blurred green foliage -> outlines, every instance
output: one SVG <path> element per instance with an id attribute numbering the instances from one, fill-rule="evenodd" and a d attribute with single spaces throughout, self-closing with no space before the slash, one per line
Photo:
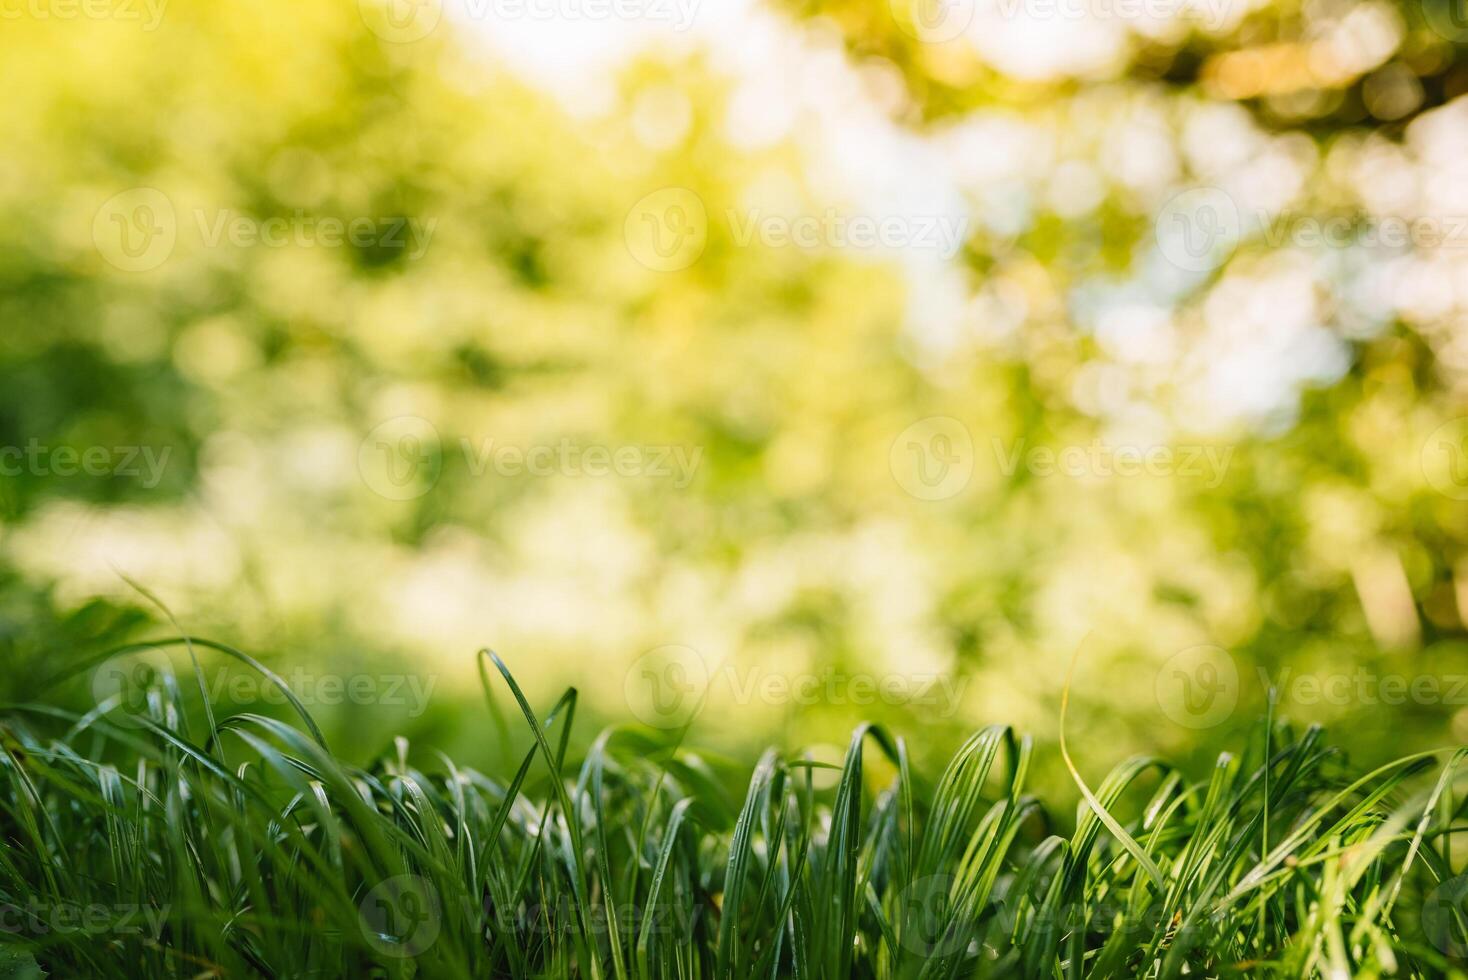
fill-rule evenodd
<path id="1" fill-rule="evenodd" d="M 1337 726 L 1368 757 L 1468 737 L 1468 705 L 1447 698 L 1300 703 L 1287 679 L 1310 673 L 1455 677 L 1468 673 L 1468 507 L 1423 462 L 1436 430 L 1465 411 L 1464 296 L 1422 300 L 1466 270 L 1459 256 L 1245 241 L 1221 266 L 1193 276 L 1158 270 L 1157 215 L 1176 191 L 1239 171 L 1227 141 L 1296 188 L 1270 206 L 1295 214 L 1383 214 L 1362 173 L 1423 188 L 1410 213 L 1451 216 L 1455 192 L 1433 167 L 1464 121 L 1462 53 L 1411 7 L 1376 6 L 1387 53 L 1358 71 L 1323 72 L 1313 90 L 1251 93 L 1250 53 L 1325 39 L 1352 15 L 1333 5 L 1262 4 L 1214 33 L 1185 30 L 1126 42 L 1108 68 L 1016 78 L 958 42 L 923 42 L 888 4 L 793 3 L 775 17 L 805 55 L 844 63 L 895 131 L 945 150 L 973 219 L 943 281 L 963 286 L 957 314 L 932 306 L 934 286 L 897 256 L 742 240 L 739 217 L 771 194 L 804 215 L 851 204 L 812 161 L 798 122 L 774 140 L 737 139 L 740 77 L 715 55 L 738 34 L 630 56 L 611 84 L 570 106 L 497 62 L 471 26 L 449 25 L 412 44 L 383 40 L 358 4 L 272 0 L 242 5 L 173 0 L 153 32 L 120 20 L 9 20 L 0 108 L 0 446 L 152 448 L 160 473 L 61 476 L 30 464 L 0 480 L 0 593 L 10 694 L 26 698 L 73 654 L 135 631 L 142 602 L 118 579 L 125 572 L 159 594 L 188 629 L 246 647 L 271 663 L 343 671 L 409 669 L 441 680 L 426 714 L 347 708 L 329 717 L 375 755 L 395 729 L 484 750 L 472 652 L 493 644 L 539 696 L 573 682 L 598 716 L 625 719 L 638 656 L 665 643 L 692 647 L 714 673 L 966 678 L 957 704 L 742 703 L 715 691 L 695 723 L 698 741 L 741 754 L 770 740 L 828 742 L 868 715 L 915 734 L 918 749 L 946 757 L 956 733 L 995 720 L 1051 737 L 1070 654 L 1094 630 L 1073 694 L 1080 756 L 1098 765 L 1140 748 L 1209 755 L 1258 719 L 1270 680 L 1284 686 L 1280 712 Z M 1220 473 L 1066 477 L 1002 464 L 1014 451 L 1139 444 L 1135 432 L 1228 462 Z M 683 450 L 693 476 L 495 473 L 476 451 L 563 446 Z M 1199 644 L 1224 647 L 1237 665 L 1237 708 L 1205 729 L 1179 724 L 1158 706 L 1168 658 Z M 933 416 L 960 420 L 973 474 L 946 500 L 914 497 L 900 438 Z M 706 209 L 706 244 L 686 268 L 662 270 L 636 235 L 639 201 L 671 187 Z M 432 425 L 430 485 L 384 496 L 373 452 L 405 452 L 403 418 Z M 215 235 L 240 220 L 258 236 L 273 218 L 291 239 L 280 247 Z M 321 221 L 371 222 L 362 241 L 322 245 Z M 129 254 L 128 234 L 174 237 L 158 262 Z M 1148 171 L 1137 133 L 1157 132 L 1170 165 Z M 1022 128 L 1039 156 L 999 139 Z M 1385 267 L 1391 288 L 1359 293 Z M 1208 370 L 1239 354 L 1221 383 Z"/>

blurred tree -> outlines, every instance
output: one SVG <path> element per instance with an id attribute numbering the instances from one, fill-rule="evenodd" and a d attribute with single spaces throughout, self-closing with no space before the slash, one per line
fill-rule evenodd
<path id="1" fill-rule="evenodd" d="M 1308 672 L 1462 673 L 1465 515 L 1438 427 L 1464 408 L 1463 297 L 1431 285 L 1463 267 L 1449 250 L 1304 240 L 1304 221 L 1450 218 L 1460 51 L 1409 12 L 1382 5 L 1220 8 L 1216 30 L 1127 28 L 1073 72 L 1040 45 L 932 41 L 882 4 L 798 4 L 789 56 L 828 65 L 881 112 L 848 118 L 859 153 L 922 164 L 897 190 L 925 193 L 935 172 L 956 190 L 917 218 L 962 217 L 956 257 L 841 246 L 851 218 L 892 218 L 838 185 L 816 142 L 831 101 L 755 98 L 716 49 L 648 55 L 569 109 L 487 60 L 472 31 L 443 29 L 407 44 L 385 39 L 353 5 L 272 0 L 242 7 L 175 1 L 154 32 L 119 22 L 17 20 L 0 63 L 11 94 L 0 111 L 13 151 L 0 166 L 0 445 L 48 452 L 0 483 L 6 595 L 54 595 L 57 611 L 18 598 L 7 606 L 12 635 L 119 590 L 118 568 L 160 590 L 188 622 L 285 661 L 368 662 L 391 653 L 446 679 L 435 714 L 391 721 L 471 738 L 474 648 L 493 643 L 539 694 L 574 681 L 601 715 L 625 718 L 639 654 L 666 643 L 691 646 L 714 683 L 701 736 L 739 750 L 771 737 L 822 741 L 864 715 L 894 722 L 942 755 L 953 731 L 995 718 L 1050 734 L 1070 652 L 1093 629 L 1098 642 L 1079 675 L 1077 726 L 1106 733 L 1083 751 L 1108 761 L 1127 748 L 1212 751 L 1256 719 L 1268 686 Z M 1384 731 L 1415 743 L 1468 733 L 1468 708 L 1442 695 L 1408 704 L 1283 702 L 1290 714 L 1350 717 L 1366 752 Z M 1172 657 L 1209 643 L 1231 652 L 1237 708 L 1190 726 L 1167 711 Z M 1172 214 L 1190 236 L 1215 206 L 1235 209 L 1242 227 L 1202 261 L 1168 237 Z M 771 215 L 824 221 L 820 247 L 793 247 L 756 222 Z M 108 450 L 102 476 L 59 474 L 57 448 Z M 764 676 L 816 677 L 815 703 L 757 693 Z M 851 695 L 855 676 L 904 682 L 892 697 Z M 1280 87 L 1301 60 L 1326 72 L 1303 87 Z M 1404 180 L 1438 195 L 1404 202 L 1387 192 Z M 1222 193 L 1201 208 L 1174 203 L 1196 186 Z M 122 466 L 128 447 L 152 449 L 155 468 Z M 751 136 L 787 107 L 789 126 Z M 1118 473 L 1146 450 L 1158 465 Z"/>

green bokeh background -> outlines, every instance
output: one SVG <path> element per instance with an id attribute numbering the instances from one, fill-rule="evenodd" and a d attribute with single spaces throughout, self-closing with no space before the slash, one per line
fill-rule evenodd
<path id="1" fill-rule="evenodd" d="M 747 91 L 726 57 L 746 36 L 714 29 L 625 54 L 598 84 L 528 77 L 482 37 L 497 25 L 444 16 L 421 40 L 394 40 L 376 6 L 323 0 L 169 1 L 154 29 L 122 17 L 36 17 L 34 4 L 3 23 L 0 188 L 0 446 L 167 452 L 161 476 L 58 474 L 28 463 L 0 479 L 0 633 L 6 697 L 89 704 L 88 677 L 46 687 L 51 676 L 112 643 L 174 631 L 123 575 L 155 592 L 186 630 L 247 648 L 280 672 L 432 680 L 429 703 L 318 705 L 338 749 L 361 758 L 384 751 L 397 732 L 484 766 L 500 758 L 478 689 L 474 650 L 495 646 L 541 705 L 573 683 L 593 721 L 625 722 L 646 652 L 672 644 L 740 677 L 944 678 L 962 693 L 951 703 L 801 703 L 712 689 L 687 739 L 742 759 L 766 744 L 837 746 L 863 717 L 891 723 L 930 761 L 979 724 L 1009 721 L 1052 745 L 1071 654 L 1091 635 L 1073 682 L 1070 731 L 1083 767 L 1153 750 L 1199 765 L 1259 722 L 1273 678 L 1284 716 L 1329 724 L 1365 760 L 1468 738 L 1468 564 L 1468 477 L 1451 468 L 1468 432 L 1468 240 L 1393 248 L 1249 235 L 1216 266 L 1193 274 L 1167 266 L 1156 229 L 1174 193 L 1226 182 L 1252 161 L 1255 182 L 1293 181 L 1270 215 L 1349 220 L 1468 214 L 1450 159 L 1468 131 L 1468 72 L 1444 11 L 1412 5 L 1253 3 L 1220 24 L 1110 30 L 1109 57 L 1057 70 L 1043 30 L 1033 71 L 978 44 L 926 37 L 901 3 L 786 3 L 756 13 L 795 45 L 772 59 L 825 65 L 872 118 L 958 166 L 966 235 L 957 254 L 912 264 L 906 252 L 744 240 L 741 221 L 772 198 L 793 214 L 883 217 L 830 180 L 794 125 L 758 141 L 739 131 L 786 107 Z M 514 473 L 480 469 L 470 447 L 625 447 L 646 464 L 666 446 L 698 462 L 687 483 L 658 474 Z M 1000 463 L 1012 451 L 1120 446 L 1211 452 L 1229 462 L 1216 479 L 1183 472 L 1058 474 Z M 1159 703 L 1177 653 L 1216 645 L 1236 667 L 1232 710 L 1196 728 Z M 258 229 L 368 220 L 360 243 L 210 241 L 221 215 Z M 661 260 L 638 230 L 693 220 L 702 249 Z M 1441 694 L 1395 699 L 1360 695 L 1359 677 L 1437 678 Z M 969 475 L 925 496 L 913 442 Z M 1353 694 L 1314 704 L 1289 678 L 1349 676 Z M 172 247 L 130 258 L 118 233 L 168 228 Z M 414 477 L 385 495 L 379 451 Z M 858 165 L 864 137 L 855 129 L 836 157 Z M 1028 133 L 1023 154 L 1002 138 L 995 119 Z M 1209 360 L 1227 355 L 1245 366 L 1211 381 Z M 960 285 L 956 307 L 935 301 L 933 282 Z M 166 203 L 140 215 L 139 187 Z M 1051 752 L 1041 781 L 1064 784 Z M 1278 340 L 1306 327 L 1313 347 Z M 382 230 L 417 229 L 400 248 Z"/>

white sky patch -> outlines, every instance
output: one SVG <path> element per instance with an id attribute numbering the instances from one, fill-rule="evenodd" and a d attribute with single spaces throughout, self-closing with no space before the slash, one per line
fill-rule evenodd
<path id="1" fill-rule="evenodd" d="M 1123 67 L 1129 32 L 1123 20 L 1088 17 L 1060 16 L 1056 0 L 993 0 L 978 5 L 964 37 L 986 62 L 1013 78 L 1043 80 L 1071 76 L 1097 76 L 1114 74 Z"/>
<path id="2" fill-rule="evenodd" d="M 553 94 L 576 116 L 604 110 L 616 91 L 611 82 L 622 68 L 637 57 L 662 49 L 676 54 L 698 49 L 738 31 L 755 4 L 751 0 L 452 0 L 445 0 L 444 15 L 482 39 L 502 63 L 531 83 Z"/>

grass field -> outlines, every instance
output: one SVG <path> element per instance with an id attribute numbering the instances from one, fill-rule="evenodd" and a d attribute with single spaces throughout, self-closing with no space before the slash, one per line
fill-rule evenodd
<path id="1" fill-rule="evenodd" d="M 1084 802 L 1072 817 L 1024 793 L 1032 743 L 1004 726 L 984 727 L 958 747 L 942 774 L 913 772 L 900 733 L 858 727 L 839 769 L 771 749 L 752 771 L 630 726 L 604 730 L 580 759 L 568 753 L 578 694 L 570 689 L 553 706 L 532 706 L 495 654 L 481 653 L 486 738 L 517 749 L 501 780 L 399 739 L 395 753 L 363 771 L 340 763 L 299 701 L 292 724 L 250 713 L 223 717 L 201 697 L 198 656 L 229 656 L 269 671 L 223 644 L 172 641 L 135 647 L 140 654 L 171 646 L 191 668 L 144 677 L 141 698 L 79 715 L 46 705 L 8 705 L 0 715 L 4 752 L 0 807 L 0 976 L 783 977 L 964 977 L 1459 976 L 1468 945 L 1453 834 L 1464 827 L 1462 749 L 1414 756 L 1357 774 L 1321 733 L 1261 718 L 1255 736 L 1196 783 L 1157 759 L 1129 758 L 1093 785 L 1071 767 Z M 523 718 L 522 738 L 510 739 L 505 714 Z"/>

